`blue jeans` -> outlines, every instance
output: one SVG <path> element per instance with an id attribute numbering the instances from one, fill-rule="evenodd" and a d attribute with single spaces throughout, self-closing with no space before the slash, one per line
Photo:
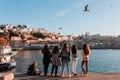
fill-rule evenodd
<path id="1" fill-rule="evenodd" d="M 70 70 L 69 61 L 67 60 L 63 60 L 62 63 L 62 76 L 64 74 L 64 70 L 65 66 L 66 65 L 68 72 L 68 76 L 70 74 Z"/>

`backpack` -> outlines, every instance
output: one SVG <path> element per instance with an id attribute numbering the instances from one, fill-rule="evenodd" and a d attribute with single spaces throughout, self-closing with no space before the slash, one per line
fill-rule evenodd
<path id="1" fill-rule="evenodd" d="M 33 74 L 34 70 L 34 66 L 33 65 L 29 65 L 27 72 L 27 74 L 31 74 L 29 75 Z"/>
<path id="2" fill-rule="evenodd" d="M 62 51 L 62 56 L 61 54 L 62 58 L 68 58 L 68 52 L 66 51 Z"/>

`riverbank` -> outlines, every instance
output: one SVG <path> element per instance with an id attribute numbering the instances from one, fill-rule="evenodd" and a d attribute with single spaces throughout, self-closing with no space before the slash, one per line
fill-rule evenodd
<path id="1" fill-rule="evenodd" d="M 120 80 L 120 73 L 88 73 L 90 74 L 86 77 L 83 77 L 80 72 L 78 76 L 73 76 L 69 78 L 68 76 L 62 77 L 61 77 L 59 73 L 58 77 L 51 77 L 50 74 L 47 76 L 43 76 L 43 74 L 42 74 L 39 76 L 28 76 L 27 74 L 23 73 L 15 73 L 15 79 L 13 80 Z"/>

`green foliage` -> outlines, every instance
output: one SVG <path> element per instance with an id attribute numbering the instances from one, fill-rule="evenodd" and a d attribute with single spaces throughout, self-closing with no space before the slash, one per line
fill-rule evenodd
<path id="1" fill-rule="evenodd" d="M 38 38 L 42 38 L 42 39 L 46 37 L 41 33 L 36 32 L 38 33 L 33 33 L 33 36 Z"/>
<path id="2" fill-rule="evenodd" d="M 23 28 L 27 28 L 27 25 L 23 25 Z"/>
<path id="3" fill-rule="evenodd" d="M 0 39 L 0 46 L 6 45 L 7 43 L 7 39 L 1 38 Z"/>
<path id="4" fill-rule="evenodd" d="M 11 39 L 12 36 L 19 36 L 19 34 L 15 33 L 12 31 L 10 31 L 9 38 Z"/>

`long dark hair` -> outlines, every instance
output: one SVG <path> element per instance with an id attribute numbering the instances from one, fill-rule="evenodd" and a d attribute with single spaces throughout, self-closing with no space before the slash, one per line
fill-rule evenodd
<path id="1" fill-rule="evenodd" d="M 72 48 L 72 54 L 76 54 L 78 49 L 76 45 L 73 45 Z"/>
<path id="2" fill-rule="evenodd" d="M 85 55 L 89 55 L 90 53 L 90 49 L 89 45 L 85 43 L 83 46 L 83 50 L 85 54 Z"/>
<path id="3" fill-rule="evenodd" d="M 42 50 L 42 52 L 49 51 L 49 49 L 50 49 L 48 45 L 46 44 Z"/>
<path id="4" fill-rule="evenodd" d="M 65 50 L 69 51 L 69 47 L 68 43 L 66 43 L 63 45 L 63 49 L 61 50 Z"/>
<path id="5" fill-rule="evenodd" d="M 58 46 L 55 46 L 52 52 L 52 53 L 57 54 L 57 53 L 59 50 Z"/>

